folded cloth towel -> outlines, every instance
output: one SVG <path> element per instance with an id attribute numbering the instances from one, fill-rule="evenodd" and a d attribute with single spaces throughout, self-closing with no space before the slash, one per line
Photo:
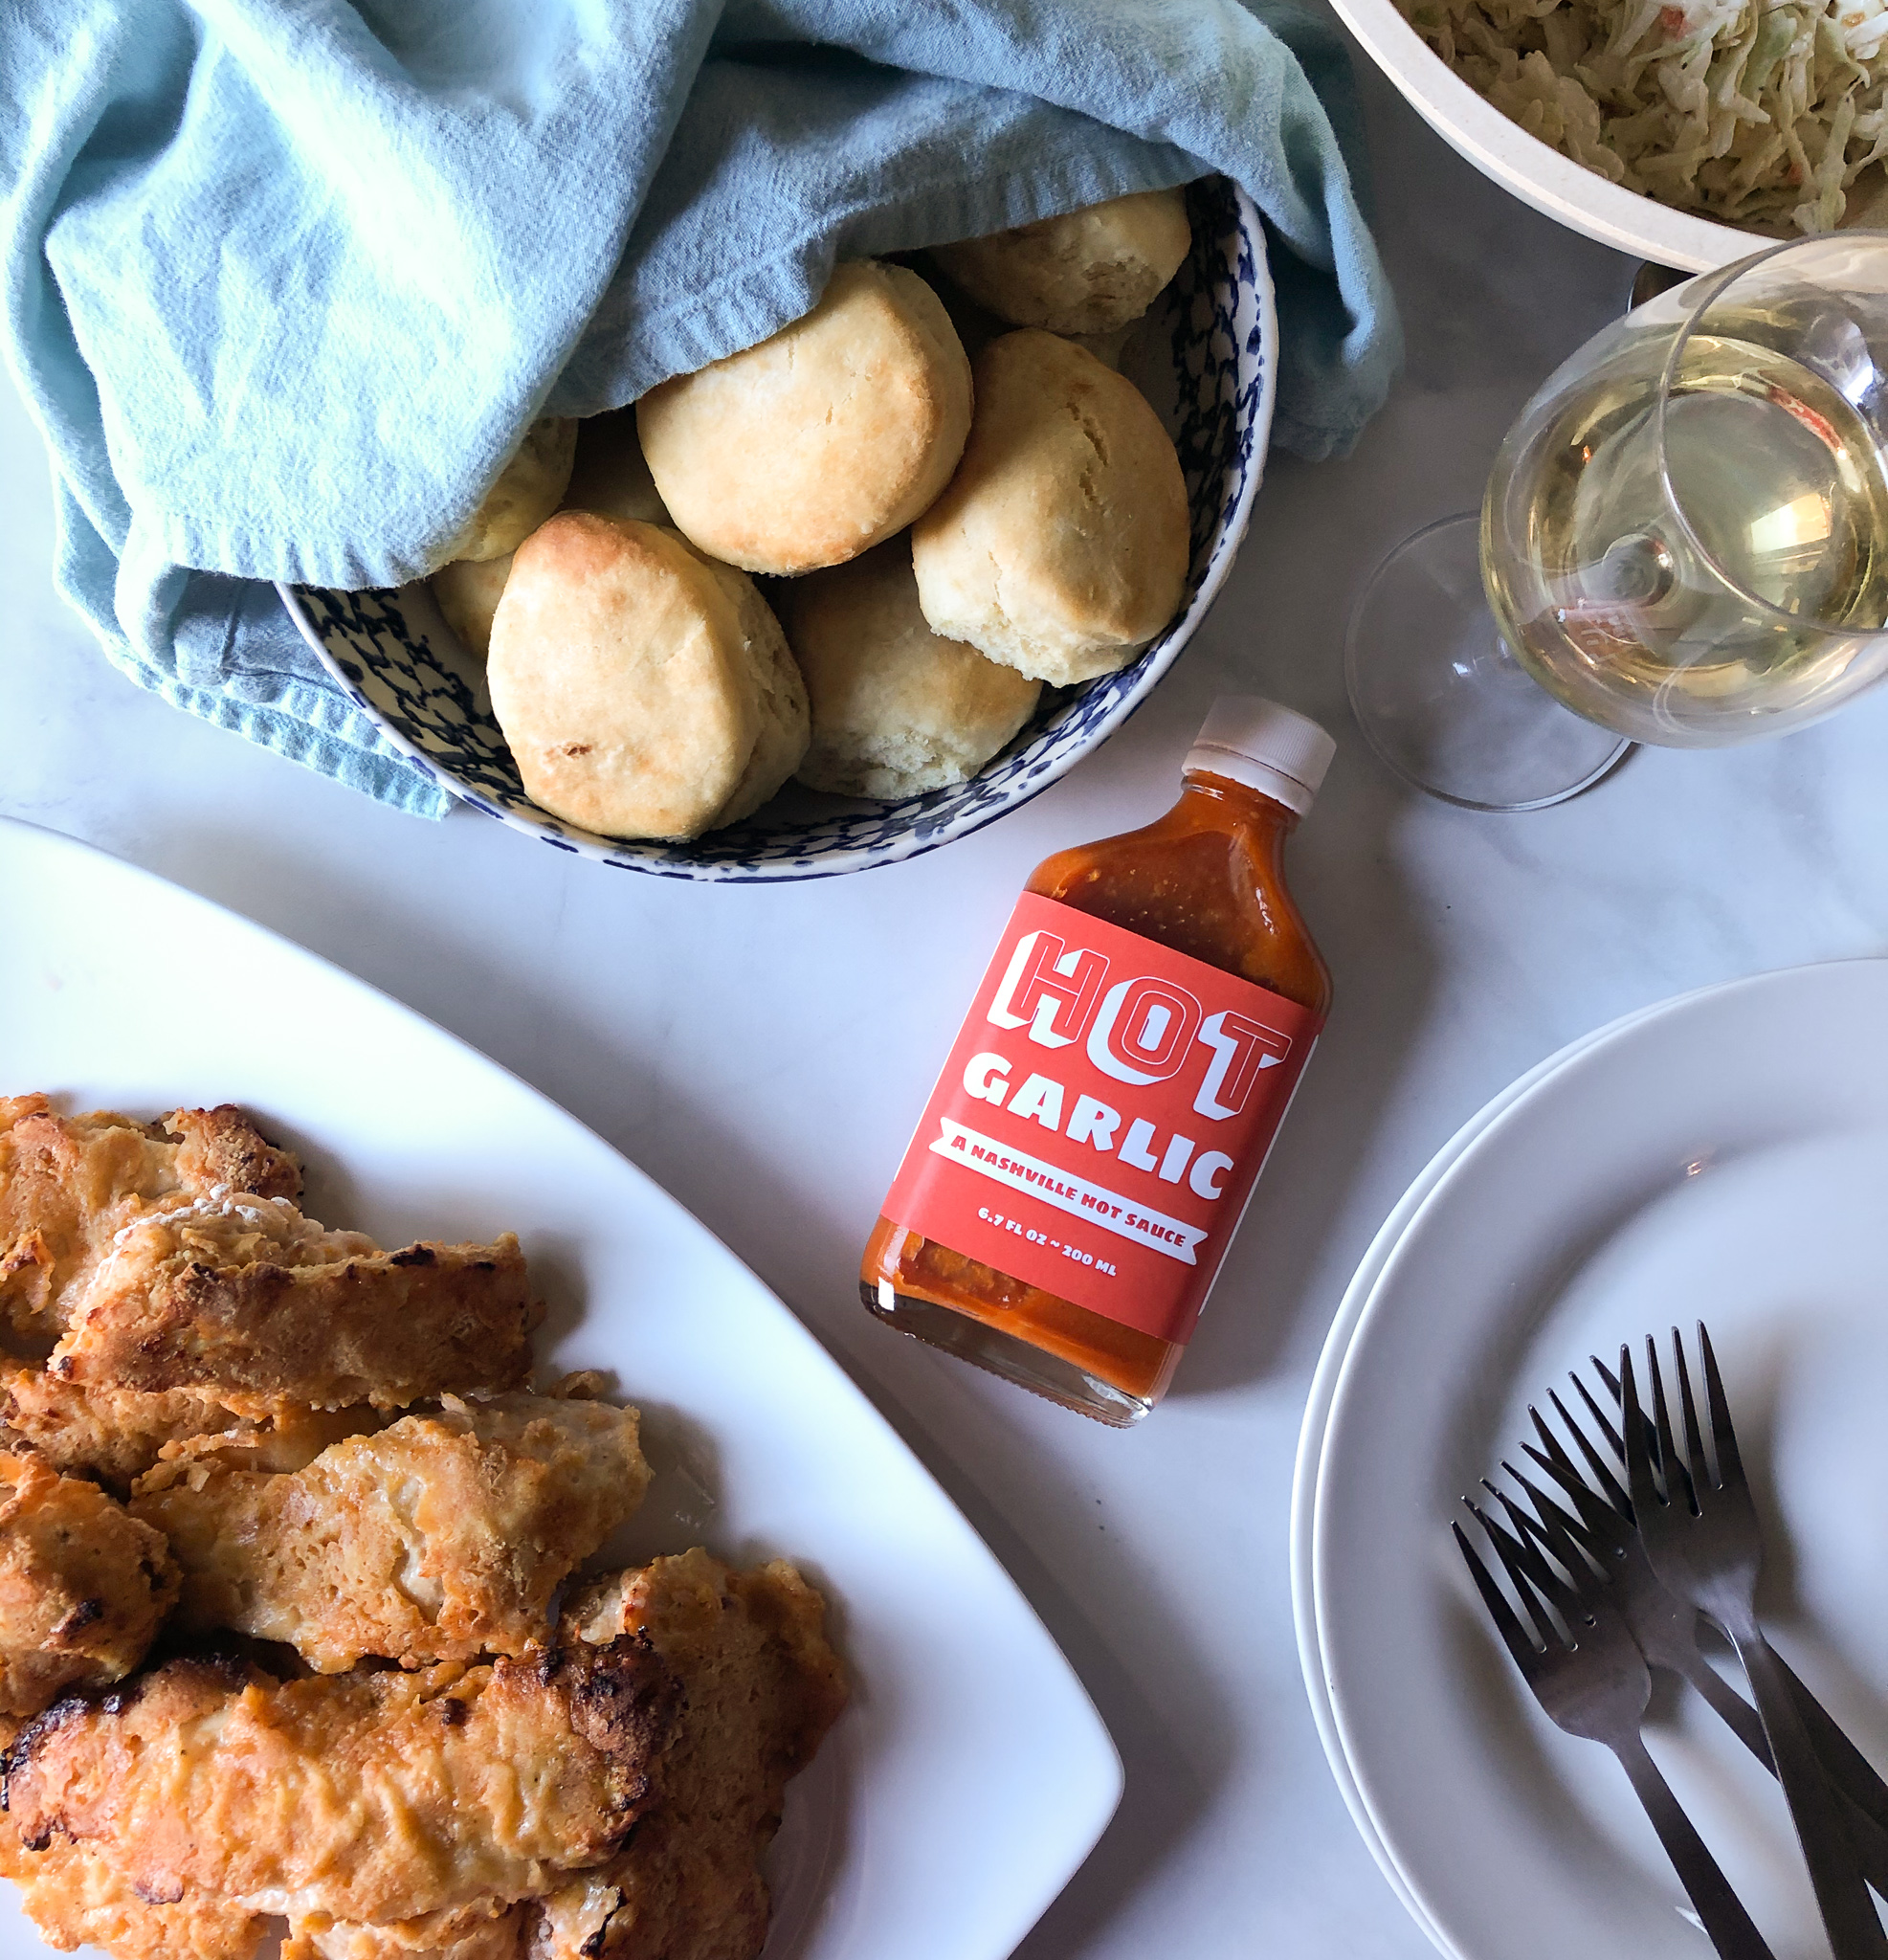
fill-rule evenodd
<path id="1" fill-rule="evenodd" d="M 390 587 L 433 568 L 534 415 L 595 413 L 769 335 L 813 303 L 834 260 L 974 235 L 1217 169 L 1246 186 L 1272 226 L 1280 302 L 1278 439 L 1313 457 L 1345 448 L 1384 396 L 1399 349 L 1394 309 L 1344 159 L 1357 154 L 1347 59 L 1333 29 L 1267 0 L 10 0 L 0 13 L 0 240 L 9 356 L 56 464 L 59 583 L 122 669 L 170 701 L 406 810 L 440 815 L 449 799 L 404 762 L 302 646 L 266 581 Z"/>

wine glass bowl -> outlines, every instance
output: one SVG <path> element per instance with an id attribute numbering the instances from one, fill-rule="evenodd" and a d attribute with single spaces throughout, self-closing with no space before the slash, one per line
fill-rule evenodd
<path id="1" fill-rule="evenodd" d="M 1564 705 L 1635 741 L 1685 747 L 1717 746 L 1784 732 L 1825 716 L 1888 671 L 1888 472 L 1883 422 L 1888 391 L 1888 234 L 1851 233 L 1792 242 L 1659 295 L 1588 343 L 1536 392 L 1501 447 L 1483 500 L 1480 547 L 1484 587 L 1499 635 L 1528 673 Z"/>

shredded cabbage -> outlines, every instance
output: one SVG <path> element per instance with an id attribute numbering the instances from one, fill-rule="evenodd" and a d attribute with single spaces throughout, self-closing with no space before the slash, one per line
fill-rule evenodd
<path id="1" fill-rule="evenodd" d="M 1841 222 L 1856 181 L 1888 156 L 1888 0 L 1398 0 L 1430 45 L 1488 100 L 1530 132 L 1608 179 L 1681 210 L 1777 235 L 1824 233 Z M 1888 191 L 1886 170 L 1862 187 L 1863 198 Z"/>

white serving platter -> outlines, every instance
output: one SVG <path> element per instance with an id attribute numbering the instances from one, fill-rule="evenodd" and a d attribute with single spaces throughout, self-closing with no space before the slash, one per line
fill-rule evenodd
<path id="1" fill-rule="evenodd" d="M 516 1229 L 551 1313 L 537 1342 L 545 1371 L 600 1367 L 641 1410 L 656 1485 L 617 1552 L 638 1558 L 700 1543 L 732 1561 L 789 1555 L 827 1594 L 854 1689 L 852 1704 L 790 1796 L 772 1861 L 777 1911 L 767 1960 L 1003 1960 L 1087 1856 L 1118 1805 L 1121 1762 L 1086 1693 L 1020 1592 L 933 1480 L 805 1327 L 726 1248 L 611 1147 L 516 1078 L 421 1017 L 302 949 L 156 878 L 53 833 L 0 820 L 0 1094 L 43 1090 L 73 1110 L 106 1105 L 145 1117 L 178 1106 L 235 1102 L 304 1159 L 314 1214 L 397 1244 L 418 1236 L 466 1239 Z M 0 1960 L 34 1960 L 46 1951 L 7 1888 L 0 1895 Z"/>

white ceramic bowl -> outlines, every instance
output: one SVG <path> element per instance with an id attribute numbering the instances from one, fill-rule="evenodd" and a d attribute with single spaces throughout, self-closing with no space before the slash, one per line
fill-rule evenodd
<path id="1" fill-rule="evenodd" d="M 1610 183 L 1528 132 L 1481 96 L 1428 45 L 1392 0 L 1332 0 L 1332 6 L 1366 51 L 1428 123 L 1476 167 L 1534 208 L 1589 237 L 1642 258 L 1690 273 L 1735 262 L 1777 241 L 1771 236 L 1671 209 L 1643 194 Z"/>
<path id="2" fill-rule="evenodd" d="M 612 866 L 692 880 L 766 881 L 823 877 L 911 857 L 974 832 L 1044 790 L 1130 716 L 1191 636 L 1230 572 L 1262 473 L 1275 398 L 1277 329 L 1262 224 L 1249 196 L 1226 180 L 1213 177 L 1188 189 L 1194 250 L 1138 342 L 1127 370 L 1155 403 L 1176 442 L 1191 510 L 1191 562 L 1183 611 L 1130 666 L 1074 689 L 1046 690 L 1032 723 L 970 782 L 893 804 L 871 804 L 789 788 L 751 819 L 684 844 L 611 840 L 565 823 L 530 803 L 490 707 L 481 663 L 451 634 L 423 581 L 394 590 L 352 591 L 279 587 L 285 607 L 330 672 L 419 769 L 477 810 L 557 848 Z"/>

